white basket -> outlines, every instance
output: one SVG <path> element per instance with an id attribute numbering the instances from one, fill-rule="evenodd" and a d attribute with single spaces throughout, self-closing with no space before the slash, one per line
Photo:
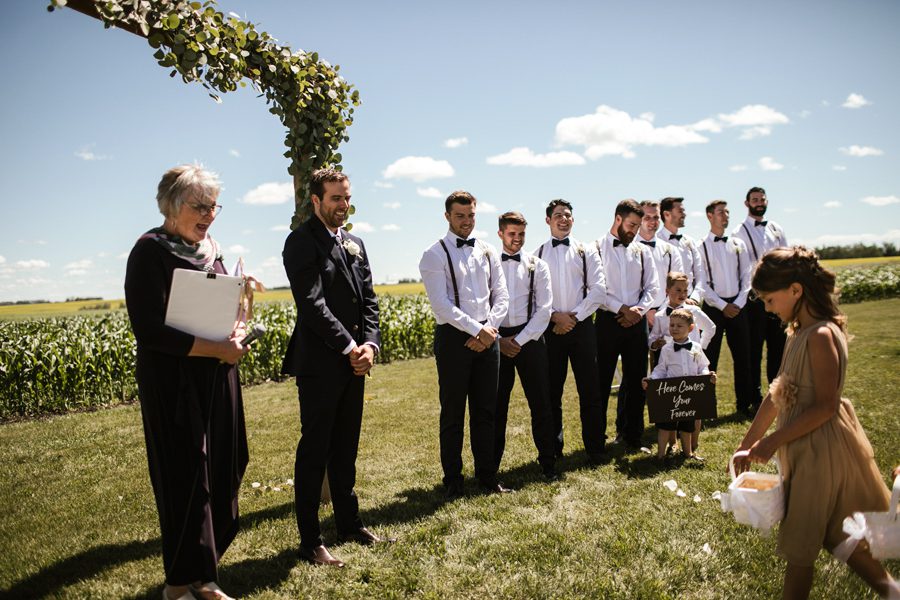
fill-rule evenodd
<path id="1" fill-rule="evenodd" d="M 749 451 L 737 451 L 729 462 L 729 471 L 732 479 L 727 492 L 722 494 L 720 499 L 722 510 L 733 514 L 736 521 L 756 528 L 767 534 L 784 516 L 784 500 L 783 481 L 780 464 L 776 458 L 773 459 L 778 470 L 778 475 L 748 471 L 736 476 L 734 464 L 735 458 L 748 456 Z"/>
<path id="2" fill-rule="evenodd" d="M 850 537 L 836 549 L 835 556 L 845 561 L 849 558 L 859 541 L 865 539 L 868 543 L 872 556 L 878 560 L 900 558 L 900 518 L 898 518 L 898 502 L 900 502 L 900 475 L 894 481 L 890 505 L 888 512 L 856 512 L 851 516 L 844 518 L 843 529 Z"/>

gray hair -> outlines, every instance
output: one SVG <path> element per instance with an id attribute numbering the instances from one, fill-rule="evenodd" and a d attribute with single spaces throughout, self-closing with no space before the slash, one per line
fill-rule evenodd
<path id="1" fill-rule="evenodd" d="M 156 197 L 160 213 L 166 217 L 174 217 L 180 210 L 183 203 L 186 199 L 193 199 L 207 203 L 216 201 L 221 190 L 221 185 L 217 174 L 207 170 L 198 164 L 184 164 L 169 169 L 163 176 L 158 185 L 158 191 Z"/>

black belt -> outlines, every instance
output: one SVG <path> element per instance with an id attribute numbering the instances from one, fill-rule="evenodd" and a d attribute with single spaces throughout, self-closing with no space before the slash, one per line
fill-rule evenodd
<path id="1" fill-rule="evenodd" d="M 735 296 L 728 298 L 720 298 L 727 303 L 733 303 L 733 301 L 738 297 L 736 294 Z"/>
<path id="2" fill-rule="evenodd" d="M 501 337 L 509 337 L 514 336 L 521 332 L 525 327 L 528 323 L 512 327 L 499 327 L 499 333 Z"/>

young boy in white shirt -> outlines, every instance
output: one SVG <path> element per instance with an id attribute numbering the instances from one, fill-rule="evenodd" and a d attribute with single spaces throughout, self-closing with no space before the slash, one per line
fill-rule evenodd
<path id="1" fill-rule="evenodd" d="M 667 378 L 711 374 L 713 384 L 716 380 L 715 373 L 709 371 L 709 363 L 699 343 L 693 341 L 688 337 L 695 327 L 694 315 L 689 309 L 679 308 L 669 313 L 669 333 L 672 339 L 662 347 L 658 363 L 649 377 L 643 380 L 643 386 L 646 390 L 650 380 Z M 683 420 L 657 423 L 658 433 L 658 459 L 665 459 L 667 446 L 671 435 L 677 430 L 681 441 L 682 452 L 685 459 L 703 462 L 703 459 L 694 453 L 692 437 L 695 429 L 695 420 Z"/>

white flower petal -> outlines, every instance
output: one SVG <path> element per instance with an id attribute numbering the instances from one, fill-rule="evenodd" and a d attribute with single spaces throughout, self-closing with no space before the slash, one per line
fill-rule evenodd
<path id="1" fill-rule="evenodd" d="M 287 485 L 293 486 L 294 484 L 294 480 L 292 479 L 287 479 L 285 483 Z"/>
<path id="2" fill-rule="evenodd" d="M 694 498 L 693 496 L 693 501 L 696 503 L 700 503 L 702 500 L 701 496 L 699 494 L 695 494 Z"/>
<path id="3" fill-rule="evenodd" d="M 701 548 L 703 552 L 711 556 L 712 552 L 712 551 L 711 547 L 709 543 L 705 543 Z"/>
<path id="4" fill-rule="evenodd" d="M 676 494 L 679 497 L 686 497 L 686 494 L 681 488 L 677 489 Z"/>
<path id="5" fill-rule="evenodd" d="M 253 482 L 252 484 L 251 482 L 251 487 L 255 489 L 261 487 L 261 483 L 259 482 Z"/>
<path id="6" fill-rule="evenodd" d="M 714 491 L 711 496 L 712 499 L 715 500 L 720 500 L 722 493 L 719 491 Z"/>
<path id="7" fill-rule="evenodd" d="M 664 482 L 663 481 L 663 486 L 670 490 L 670 491 L 675 492 L 678 486 L 677 487 L 677 482 L 674 480 L 668 480 Z"/>

